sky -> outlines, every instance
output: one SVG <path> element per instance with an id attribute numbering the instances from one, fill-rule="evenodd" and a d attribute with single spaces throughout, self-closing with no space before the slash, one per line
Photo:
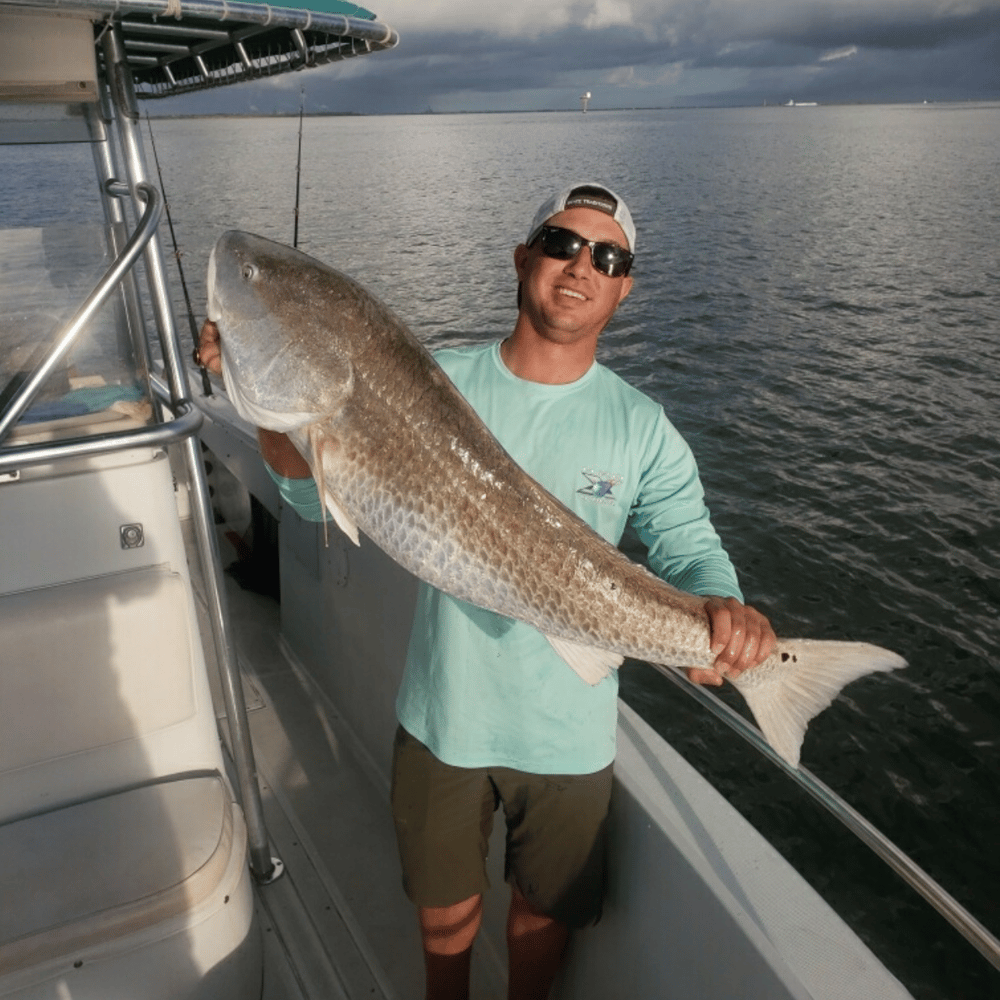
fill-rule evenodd
<path id="1" fill-rule="evenodd" d="M 882 103 L 1000 99 L 1000 0 L 550 0 L 504 0 L 488 3 L 459 0 L 373 0 L 367 6 L 401 35 L 398 48 L 315 70 L 201 95 L 171 99 L 156 110 L 166 113 L 197 111 L 297 111 L 301 84 L 305 84 L 308 111 L 395 113 L 579 109 L 581 95 L 590 92 L 590 109 L 689 106 L 740 106 L 793 101 L 828 103 Z"/>

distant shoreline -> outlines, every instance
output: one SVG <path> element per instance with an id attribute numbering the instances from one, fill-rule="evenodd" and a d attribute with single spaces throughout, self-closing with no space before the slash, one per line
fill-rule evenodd
<path id="1" fill-rule="evenodd" d="M 305 111 L 304 118 L 344 117 L 437 116 L 521 114 L 555 114 L 582 115 L 579 108 L 515 109 L 436 111 L 409 112 Z M 809 104 L 810 109 L 839 108 L 913 107 L 942 108 L 1000 106 L 1000 97 L 988 99 L 973 99 L 957 101 L 869 102 L 856 101 Z M 715 111 L 760 109 L 789 110 L 787 103 L 768 103 L 762 104 L 638 106 L 634 107 L 588 108 L 587 114 L 658 111 Z M 223 118 L 246 119 L 299 118 L 299 110 L 289 109 L 270 112 L 232 112 L 155 114 L 150 110 L 150 117 L 161 120 Z"/>

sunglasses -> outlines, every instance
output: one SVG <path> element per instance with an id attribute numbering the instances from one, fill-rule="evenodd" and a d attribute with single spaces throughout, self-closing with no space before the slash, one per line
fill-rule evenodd
<path id="1" fill-rule="evenodd" d="M 540 249 L 545 256 L 559 260 L 569 260 L 575 258 L 584 246 L 589 247 L 592 265 L 599 272 L 610 277 L 623 277 L 628 274 L 635 256 L 627 250 L 611 242 L 587 240 L 573 231 L 564 228 L 552 226 L 542 226 L 536 241 L 540 241 Z"/>

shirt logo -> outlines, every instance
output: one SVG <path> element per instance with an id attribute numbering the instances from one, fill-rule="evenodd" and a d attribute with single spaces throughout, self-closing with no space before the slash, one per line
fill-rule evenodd
<path id="1" fill-rule="evenodd" d="M 585 496 L 594 502 L 606 505 L 613 505 L 617 502 L 617 498 L 613 493 L 613 489 L 623 482 L 623 476 L 602 471 L 598 472 L 593 470 L 585 469 L 581 473 L 588 481 L 588 485 L 576 491 L 580 494 Z"/>

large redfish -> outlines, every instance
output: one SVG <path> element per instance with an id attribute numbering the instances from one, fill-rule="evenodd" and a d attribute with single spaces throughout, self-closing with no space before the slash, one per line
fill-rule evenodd
<path id="1" fill-rule="evenodd" d="M 529 476 L 507 454 L 421 344 L 391 312 L 350 278 L 296 250 L 247 233 L 228 232 L 219 239 L 209 265 L 209 316 L 220 328 L 226 388 L 239 413 L 255 425 L 287 433 L 310 465 L 333 520 L 357 543 L 359 529 L 414 575 L 453 596 L 537 627 L 585 682 L 598 683 L 627 656 L 681 668 L 713 665 L 704 600 L 675 589 L 623 555 Z M 782 639 L 776 653 L 735 680 L 770 744 L 795 766 L 808 721 L 831 702 L 843 685 L 869 672 L 897 668 L 905 662 L 892 652 L 867 644 Z"/>

